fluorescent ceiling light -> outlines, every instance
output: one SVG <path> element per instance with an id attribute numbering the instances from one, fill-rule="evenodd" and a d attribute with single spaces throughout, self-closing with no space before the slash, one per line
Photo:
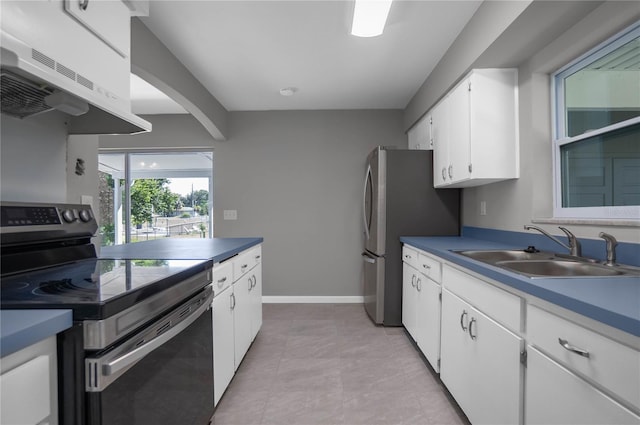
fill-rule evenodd
<path id="1" fill-rule="evenodd" d="M 355 4 L 353 20 L 351 34 L 355 36 L 364 37 L 374 37 L 382 34 L 390 8 L 392 0 L 355 0 Z"/>

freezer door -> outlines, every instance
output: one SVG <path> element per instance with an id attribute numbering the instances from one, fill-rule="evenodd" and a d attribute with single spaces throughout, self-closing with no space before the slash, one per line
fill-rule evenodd
<path id="1" fill-rule="evenodd" d="M 385 268 L 385 261 L 384 257 L 377 257 L 365 251 L 362 255 L 364 266 L 364 303 L 366 312 L 376 324 L 382 324 L 384 317 L 384 290 Z"/>
<path id="2" fill-rule="evenodd" d="M 386 214 L 385 208 L 386 204 L 386 199 L 385 197 L 386 191 L 385 187 L 386 153 L 383 149 L 377 148 L 368 156 L 363 193 L 363 204 L 365 249 L 377 255 L 384 255 L 386 238 L 385 232 Z"/>

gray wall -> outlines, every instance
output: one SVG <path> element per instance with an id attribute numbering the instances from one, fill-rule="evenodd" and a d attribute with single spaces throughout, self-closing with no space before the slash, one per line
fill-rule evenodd
<path id="1" fill-rule="evenodd" d="M 100 148 L 132 148 L 203 147 L 214 148 L 214 233 L 216 237 L 264 236 L 264 294 L 279 296 L 362 296 L 361 271 L 362 231 L 361 204 L 366 154 L 377 145 L 406 146 L 406 137 L 403 132 L 402 110 L 376 110 L 372 111 L 306 111 L 230 112 L 229 117 L 229 141 L 215 141 L 193 117 L 185 115 L 142 117 L 153 123 L 153 132 L 134 136 L 100 136 Z M 224 221 L 222 217 L 224 209 L 235 209 L 238 213 L 238 221 Z"/>
<path id="2" fill-rule="evenodd" d="M 67 193 L 66 188 L 66 149 L 67 129 L 65 123 L 65 116 L 58 112 L 51 112 L 21 120 L 0 113 L 0 155 L 1 159 L 0 170 L 0 192 L 2 201 L 43 202 L 65 202 Z"/>

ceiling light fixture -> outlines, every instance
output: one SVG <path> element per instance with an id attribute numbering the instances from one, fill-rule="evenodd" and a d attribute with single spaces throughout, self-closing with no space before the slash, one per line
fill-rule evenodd
<path id="1" fill-rule="evenodd" d="M 294 95 L 297 90 L 297 88 L 293 87 L 285 87 L 287 88 L 283 88 L 279 91 L 282 96 L 289 97 Z"/>
<path id="2" fill-rule="evenodd" d="M 351 34 L 360 37 L 374 37 L 382 34 L 392 2 L 392 0 L 355 0 L 355 4 L 353 20 Z"/>

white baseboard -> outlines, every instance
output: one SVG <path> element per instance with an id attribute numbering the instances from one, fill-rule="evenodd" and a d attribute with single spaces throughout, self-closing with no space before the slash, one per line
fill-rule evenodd
<path id="1" fill-rule="evenodd" d="M 362 296 L 262 296 L 262 303 L 364 303 L 364 297 Z"/>

